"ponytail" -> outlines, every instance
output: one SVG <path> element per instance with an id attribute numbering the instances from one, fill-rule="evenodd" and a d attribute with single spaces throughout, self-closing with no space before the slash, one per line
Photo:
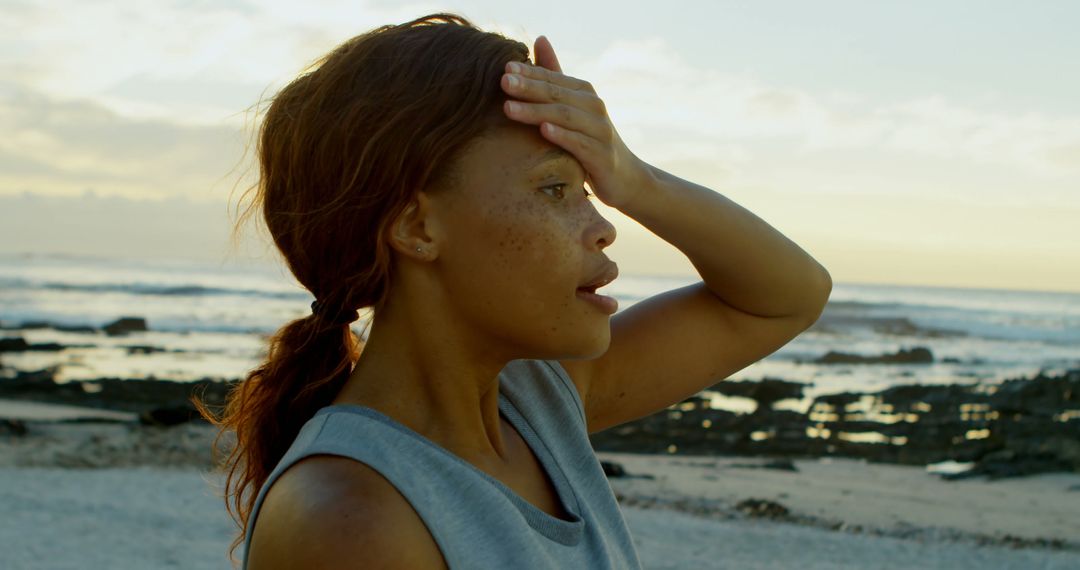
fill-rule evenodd
<path id="1" fill-rule="evenodd" d="M 228 393 L 223 418 L 219 420 L 198 397 L 191 399 L 202 416 L 220 429 L 212 446 L 218 450 L 218 440 L 229 431 L 235 434 L 235 444 L 225 461 L 230 482 L 236 477 L 249 484 L 226 495 L 226 508 L 242 530 L 231 545 L 230 554 L 242 543 L 248 514 L 252 511 L 258 490 L 285 453 L 304 423 L 319 409 L 331 403 L 346 382 L 362 348 L 360 340 L 346 323 L 328 326 L 315 314 L 287 323 L 268 340 L 268 349 L 264 363 L 252 371 Z"/>

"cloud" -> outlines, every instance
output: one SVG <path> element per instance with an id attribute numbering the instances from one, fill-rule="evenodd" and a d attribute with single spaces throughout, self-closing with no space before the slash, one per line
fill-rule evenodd
<path id="1" fill-rule="evenodd" d="M 1066 177 L 1080 175 L 1080 163 L 1072 153 L 1080 143 L 1080 116 L 1055 116 L 1032 112 L 1016 114 L 994 109 L 977 109 L 935 94 L 900 102 L 874 101 L 859 93 L 817 93 L 793 87 L 767 84 L 755 78 L 693 67 L 661 37 L 637 41 L 619 40 L 595 57 L 574 54 L 578 76 L 590 80 L 604 99 L 616 126 L 648 135 L 636 142 L 663 154 L 663 149 L 649 141 L 662 137 L 659 133 L 675 131 L 684 135 L 688 144 L 701 146 L 777 141 L 797 144 L 801 152 L 879 149 L 887 152 L 998 165 L 1005 164 L 1042 177 Z M 734 146 L 733 157 L 746 157 L 749 153 L 745 146 Z M 718 161 L 737 168 L 730 158 L 717 157 Z"/>
<path id="2" fill-rule="evenodd" d="M 346 38 L 386 22 L 401 21 L 438 8 L 428 4 L 375 6 L 371 2 L 336 0 L 303 6 L 291 3 L 217 2 L 131 4 L 117 0 L 93 4 L 68 0 L 48 4 L 16 2 L 0 18 L 0 65 L 11 71 L 0 85 L 0 127 L 7 135 L 0 144 L 0 194 L 21 191 L 76 194 L 91 186 L 100 192 L 137 196 L 185 195 L 200 198 L 220 197 L 235 181 L 235 170 L 252 133 L 244 109 L 274 92 L 304 66 Z M 565 66 L 596 85 L 625 141 L 644 159 L 691 174 L 704 183 L 762 181 L 762 163 L 773 165 L 790 150 L 809 156 L 827 152 L 876 151 L 899 160 L 915 157 L 1006 167 L 1030 175 L 1067 179 L 1080 173 L 1080 117 L 981 109 L 934 94 L 908 101 L 886 102 L 858 93 L 823 93 L 693 65 L 665 39 L 617 40 L 598 53 L 559 52 Z M 514 27 L 479 21 L 485 28 L 510 30 Z"/>
<path id="3" fill-rule="evenodd" d="M 158 200 L 131 199 L 126 197 L 87 192 L 75 197 L 46 196 L 29 193 L 0 196 L 0 253 L 56 253 L 135 258 L 168 258 L 213 260 L 266 258 L 270 243 L 265 235 L 247 226 L 236 249 L 231 248 L 230 235 L 233 219 L 225 205 L 174 197 Z"/>
<path id="4" fill-rule="evenodd" d="M 239 162 L 250 133 L 229 125 L 207 126 L 184 126 L 163 121 L 124 118 L 98 104 L 87 100 L 62 101 L 10 83 L 0 83 L 0 131 L 5 133 L 0 143 L 0 193 L 23 191 L 72 195 L 92 187 L 105 194 L 118 194 L 136 197 L 188 196 L 196 199 L 221 201 L 237 179 L 227 177 L 233 171 L 238 177 L 243 171 Z"/>
<path id="5" fill-rule="evenodd" d="M 1048 176 L 1080 174 L 1080 163 L 1056 160 L 1053 155 L 1058 148 L 1080 145 L 1080 117 L 1049 117 L 1033 112 L 1018 114 L 976 110 L 953 103 L 941 96 L 930 96 L 916 100 L 880 108 L 876 112 L 876 122 L 885 126 L 879 143 L 894 149 L 952 159 L 966 159 L 983 163 L 1010 163 L 1039 175 Z"/>
<path id="6" fill-rule="evenodd" d="M 240 1 L 154 2 L 54 0 L 46 4 L 19 3 L 19 10 L 0 15 L 0 66 L 10 80 L 55 97 L 91 99 L 118 114 L 134 118 L 157 119 L 186 124 L 204 124 L 237 121 L 237 114 L 258 100 L 263 91 L 274 92 L 307 65 L 345 39 L 382 24 L 412 18 L 426 10 L 437 11 L 432 4 L 398 4 L 379 8 L 361 0 L 324 0 L 316 2 L 248 2 Z"/>
<path id="7" fill-rule="evenodd" d="M 1045 149 L 1044 158 L 1051 163 L 1061 168 L 1069 170 L 1080 170 L 1080 142 L 1075 143 L 1069 143 Z"/>

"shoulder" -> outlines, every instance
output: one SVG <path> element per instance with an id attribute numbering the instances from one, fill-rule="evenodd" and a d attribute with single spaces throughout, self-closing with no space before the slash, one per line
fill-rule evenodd
<path id="1" fill-rule="evenodd" d="M 349 458 L 330 455 L 317 455 L 305 458 L 289 468 L 275 481 L 266 495 L 253 531 L 248 564 L 249 570 L 267 570 L 279 568 L 338 568 L 363 563 L 365 568 L 447 568 L 442 553 L 422 520 L 405 497 L 377 471 L 367 465 Z"/>
<path id="2" fill-rule="evenodd" d="M 519 359 L 511 361 L 504 369 L 517 394 L 528 397 L 530 401 L 537 399 L 567 408 L 584 424 L 586 423 L 589 385 L 594 361 L 584 360 Z"/>

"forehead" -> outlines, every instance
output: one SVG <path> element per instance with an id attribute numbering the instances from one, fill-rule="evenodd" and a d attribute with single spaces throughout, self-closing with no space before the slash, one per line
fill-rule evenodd
<path id="1" fill-rule="evenodd" d="M 478 138 L 462 158 L 462 165 L 469 176 L 484 172 L 494 175 L 518 177 L 539 171 L 546 165 L 560 165 L 575 168 L 583 176 L 584 170 L 573 155 L 561 147 L 544 139 L 540 134 L 537 126 L 517 123 L 509 125 L 499 125 Z"/>

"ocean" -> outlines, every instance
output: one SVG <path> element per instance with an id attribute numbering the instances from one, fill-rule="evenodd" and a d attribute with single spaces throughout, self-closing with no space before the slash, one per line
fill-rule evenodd
<path id="1" fill-rule="evenodd" d="M 311 294 L 297 284 L 285 268 L 267 264 L 170 260 L 143 261 L 72 256 L 27 254 L 0 256 L 0 337 L 21 337 L 30 344 L 60 343 L 63 351 L 0 352 L 1 381 L 16 371 L 52 368 L 59 383 L 105 377 L 191 381 L 203 378 L 242 379 L 264 354 L 265 338 L 285 323 L 310 313 Z M 729 377 L 728 381 L 756 381 L 767 377 L 807 383 L 806 397 L 842 391 L 874 391 L 898 384 L 993 383 L 1043 372 L 1056 373 L 1080 366 L 1080 293 L 949 288 L 835 282 L 828 305 L 819 322 L 779 350 Z M 699 281 L 690 277 L 665 277 L 623 274 L 603 291 L 619 300 L 621 312 L 652 295 Z M 922 346 L 933 353 L 933 364 L 820 364 L 812 362 L 830 351 L 877 356 Z M 149 331 L 114 337 L 98 332 L 61 331 L 33 325 L 44 322 L 67 327 L 100 327 L 121 317 L 144 317 Z M 712 393 L 715 407 L 752 411 L 753 402 Z M 361 311 L 361 320 L 352 325 L 360 333 L 369 313 Z"/>

